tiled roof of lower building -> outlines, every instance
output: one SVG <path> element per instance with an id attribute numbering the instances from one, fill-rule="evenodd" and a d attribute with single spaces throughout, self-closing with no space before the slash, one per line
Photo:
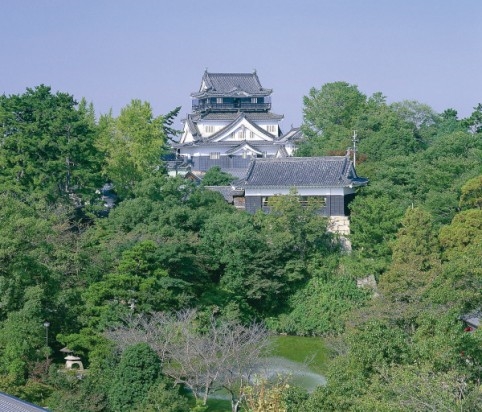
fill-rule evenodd
<path id="1" fill-rule="evenodd" d="M 357 176 L 350 159 L 345 156 L 329 156 L 325 157 L 297 157 L 253 159 L 243 180 L 236 183 L 236 186 L 241 185 L 246 188 L 253 187 L 337 187 L 358 186 L 367 184 L 368 180 Z"/>
<path id="2" fill-rule="evenodd" d="M 241 196 L 245 195 L 243 190 L 238 190 L 234 189 L 230 186 L 205 186 L 206 189 L 220 193 L 224 198 L 227 202 L 232 204 L 235 196 Z"/>
<path id="3" fill-rule="evenodd" d="M 246 168 L 222 168 L 223 171 L 238 179 L 242 178 L 246 173 Z"/>
<path id="4" fill-rule="evenodd" d="M 0 412 L 29 412 L 46 411 L 46 409 L 39 407 L 27 402 L 21 400 L 15 397 L 0 392 Z"/>

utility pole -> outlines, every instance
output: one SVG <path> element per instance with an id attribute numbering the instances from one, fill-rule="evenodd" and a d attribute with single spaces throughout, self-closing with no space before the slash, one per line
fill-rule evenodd
<path id="1" fill-rule="evenodd" d="M 353 145 L 353 167 L 356 168 L 356 144 L 358 141 L 357 136 L 357 132 L 355 129 L 352 137 Z"/>

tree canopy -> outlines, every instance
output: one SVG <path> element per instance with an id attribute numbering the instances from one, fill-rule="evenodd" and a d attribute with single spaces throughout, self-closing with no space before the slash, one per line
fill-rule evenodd
<path id="1" fill-rule="evenodd" d="M 88 200 L 101 181 L 99 172 L 101 164 L 100 154 L 95 145 L 95 130 L 89 118 L 90 114 L 83 106 L 79 107 L 73 96 L 59 92 L 53 94 L 50 87 L 41 85 L 33 89 L 28 89 L 23 95 L 0 96 L 0 186 L 1 192 L 9 191 L 29 194 L 35 197 L 51 201 L 63 196 L 76 195 L 87 195 Z"/>
<path id="2" fill-rule="evenodd" d="M 351 151 L 353 131 L 357 130 L 357 173 L 370 181 L 350 204 L 350 234 L 343 239 L 327 230 L 330 221 L 319 214 L 320 203 L 301 202 L 297 192 L 269 198 L 270 213 L 247 214 L 226 203 L 222 196 L 204 186 L 228 184 L 232 179 L 217 169 L 208 171 L 202 184 L 166 176 L 161 158 L 174 135 L 173 122 L 179 107 L 164 115 L 155 115 L 149 103 L 133 99 L 116 117 L 109 113 L 96 117 L 93 105 L 42 85 L 19 95 L 0 96 L 0 390 L 61 411 L 201 411 L 210 406 L 195 405 L 178 386 L 181 381 L 204 404 L 220 386 L 231 394 L 231 409 L 271 404 L 287 410 L 401 411 L 406 410 L 480 410 L 481 330 L 468 331 L 463 315 L 479 313 L 482 306 L 481 208 L 482 142 L 480 138 L 480 104 L 467 119 L 460 119 L 453 108 L 439 114 L 423 103 L 410 100 L 388 104 L 382 92 L 367 96 L 354 85 L 335 81 L 310 90 L 304 101 L 304 138 L 297 148 L 297 156 L 336 155 Z M 287 385 L 286 379 L 247 381 L 271 333 L 316 336 L 332 349 L 325 371 L 328 383 L 311 394 Z M 60 370 L 65 346 L 81 356 L 87 371 L 79 379 L 75 372 Z M 108 181 L 119 198 L 113 208 L 104 207 L 100 191 Z M 351 253 L 340 245 L 352 244 Z"/>

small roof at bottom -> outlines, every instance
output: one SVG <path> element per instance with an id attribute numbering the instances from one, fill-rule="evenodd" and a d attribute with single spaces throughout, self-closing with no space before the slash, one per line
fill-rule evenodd
<path id="1" fill-rule="evenodd" d="M 0 392 L 0 411 L 5 412 L 27 412 L 46 411 L 47 409 L 42 408 L 32 404 L 10 395 Z"/>

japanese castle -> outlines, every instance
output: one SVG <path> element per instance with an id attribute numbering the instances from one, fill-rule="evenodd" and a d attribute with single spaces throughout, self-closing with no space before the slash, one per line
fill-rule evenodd
<path id="1" fill-rule="evenodd" d="M 168 162 L 169 175 L 181 175 L 199 178 L 212 167 L 217 166 L 235 178 L 230 186 L 218 186 L 209 188 L 221 193 L 227 201 L 238 208 L 253 213 L 260 209 L 269 211 L 269 197 L 286 194 L 295 188 L 302 202 L 312 197 L 322 201 L 321 213 L 330 219 L 331 230 L 343 234 L 349 233 L 349 202 L 354 198 L 357 188 L 368 184 L 368 179 L 358 177 L 348 151 L 345 156 L 305 157 L 294 157 L 295 143 L 303 137 L 299 128 L 293 128 L 284 135 L 281 130 L 279 124 L 283 116 L 271 112 L 271 89 L 263 88 L 256 73 L 210 73 L 206 71 L 203 75 L 199 91 L 192 93 L 192 111 L 183 121 L 183 130 L 179 142 L 173 144 L 176 160 Z"/>
<path id="2" fill-rule="evenodd" d="M 291 156 L 294 151 L 294 142 L 302 136 L 300 130 L 294 128 L 283 135 L 279 125 L 284 116 L 271 112 L 271 99 L 272 89 L 267 89 L 262 86 L 256 72 L 250 73 L 211 73 L 206 71 L 203 75 L 199 91 L 192 93 L 192 111 L 183 121 L 183 130 L 179 142 L 173 145 L 178 159 L 194 173 L 201 174 L 214 166 L 219 166 L 224 171 L 236 177 L 243 176 L 253 158 L 277 158 Z"/>

